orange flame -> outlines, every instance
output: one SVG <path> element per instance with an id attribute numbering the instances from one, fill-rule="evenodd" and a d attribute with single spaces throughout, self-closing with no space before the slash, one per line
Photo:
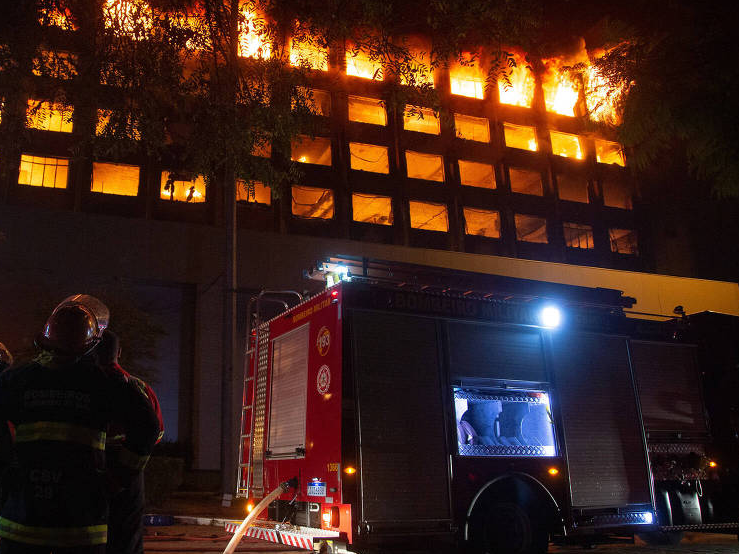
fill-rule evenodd
<path id="1" fill-rule="evenodd" d="M 579 96 L 580 86 L 573 76 L 569 74 L 563 69 L 566 64 L 562 58 L 551 58 L 542 60 L 547 69 L 542 77 L 542 84 L 544 93 L 546 109 L 549 112 L 557 113 L 562 115 L 571 116 L 575 116 L 575 109 Z"/>
<path id="2" fill-rule="evenodd" d="M 468 52 L 463 52 L 461 58 L 462 61 L 455 61 L 449 69 L 451 89 L 451 94 L 481 99 L 484 97 L 485 75 L 480 65 L 479 59 L 475 59 L 474 55 Z"/>
<path id="3" fill-rule="evenodd" d="M 506 104 L 524 107 L 530 107 L 534 96 L 535 84 L 533 73 L 526 63 L 522 56 L 514 53 L 514 58 L 516 66 L 507 70 L 509 83 L 501 76 L 498 81 L 499 98 L 501 103 Z"/>
<path id="4" fill-rule="evenodd" d="M 617 108 L 617 104 L 624 92 L 624 87 L 613 87 L 607 79 L 595 65 L 589 64 L 584 72 L 585 96 L 587 109 L 591 119 L 613 125 L 617 125 L 621 123 L 621 118 Z M 603 56 L 606 52 L 602 50 L 592 54 L 594 60 Z"/>
<path id="5" fill-rule="evenodd" d="M 106 28 L 110 29 L 118 36 L 127 36 L 136 40 L 144 39 L 151 30 L 153 26 L 153 17 L 151 8 L 148 3 L 142 0 L 106 0 L 104 11 L 104 23 Z"/>
<path id="6" fill-rule="evenodd" d="M 271 52 L 271 46 L 267 32 L 264 19 L 260 17 L 256 10 L 247 5 L 241 7 L 241 19 L 239 22 L 239 32 L 238 55 L 241 57 L 248 57 L 260 59 L 266 59 L 270 58 Z"/>

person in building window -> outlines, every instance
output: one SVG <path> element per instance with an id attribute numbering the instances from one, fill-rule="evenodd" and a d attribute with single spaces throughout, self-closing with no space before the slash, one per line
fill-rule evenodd
<path id="1" fill-rule="evenodd" d="M 124 443 L 126 436 L 119 422 L 115 422 L 108 431 L 106 446 L 108 467 L 111 490 L 107 554 L 143 554 L 144 479 L 142 471 L 128 478 L 126 459 L 130 456 L 125 451 Z M 133 392 L 141 396 L 148 404 L 158 423 L 157 443 L 161 440 L 164 430 L 160 406 L 154 391 L 142 380 L 126 372 L 118 363 L 121 350 L 118 336 L 106 328 L 102 334 L 100 343 L 94 348 L 93 355 L 101 369 L 115 378 L 121 378 L 126 381 Z"/>
<path id="2" fill-rule="evenodd" d="M 114 378 L 100 370 L 88 354 L 99 341 L 102 321 L 107 325 L 107 317 L 79 299 L 65 301 L 52 312 L 36 342 L 44 350 L 34 361 L 10 369 L 0 374 L 0 421 L 10 421 L 15 427 L 14 464 L 10 469 L 8 497 L 0 511 L 0 554 L 28 553 L 71 554 L 104 553 L 107 536 L 107 495 L 105 473 L 105 432 L 112 422 L 119 422 L 126 435 L 122 448 L 130 455 L 126 462 L 130 476 L 136 476 L 158 437 L 159 425 L 149 403 L 122 378 Z"/>

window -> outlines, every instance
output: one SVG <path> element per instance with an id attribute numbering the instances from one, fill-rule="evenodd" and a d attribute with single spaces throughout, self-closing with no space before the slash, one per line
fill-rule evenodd
<path id="1" fill-rule="evenodd" d="M 106 134 L 123 133 L 126 138 L 136 140 L 140 140 L 141 136 L 136 123 L 132 121 L 130 115 L 124 120 L 120 113 L 115 113 L 111 110 L 105 109 L 98 109 L 97 114 L 96 135 L 101 136 Z"/>
<path id="2" fill-rule="evenodd" d="M 137 196 L 139 185 L 139 167 L 130 165 L 94 162 L 93 167 L 92 183 L 91 190 L 99 193 L 128 196 Z"/>
<path id="3" fill-rule="evenodd" d="M 331 151 L 331 138 L 320 137 L 312 138 L 306 136 L 301 136 L 292 140 L 291 151 L 291 159 L 297 162 L 328 166 L 332 164 Z"/>
<path id="4" fill-rule="evenodd" d="M 62 104 L 45 101 L 28 100 L 27 113 L 27 125 L 31 128 L 48 131 L 71 133 L 73 130 L 73 107 Z"/>
<path id="5" fill-rule="evenodd" d="M 392 202 L 390 197 L 361 193 L 353 193 L 352 198 L 353 221 L 383 225 L 393 225 Z"/>
<path id="6" fill-rule="evenodd" d="M 611 164 L 616 164 L 621 166 L 625 165 L 622 148 L 620 144 L 618 143 L 595 139 L 596 159 L 598 163 Z"/>
<path id="7" fill-rule="evenodd" d="M 458 448 L 459 454 L 465 456 L 496 456 L 541 457 L 557 455 L 554 436 L 554 426 L 547 392 L 542 391 L 501 389 L 479 390 L 453 388 L 454 406 L 457 426 Z"/>
<path id="8" fill-rule="evenodd" d="M 408 105 L 406 105 L 403 117 L 403 124 L 405 130 L 418 132 L 436 135 L 440 135 L 440 123 L 439 119 L 432 109 Z"/>
<path id="9" fill-rule="evenodd" d="M 462 185 L 484 188 L 496 189 L 495 173 L 492 165 L 483 163 L 463 160 L 458 160 L 460 179 Z"/>
<path id="10" fill-rule="evenodd" d="M 52 188 L 67 188 L 67 181 L 69 160 L 62 158 L 41 157 L 23 154 L 21 160 L 18 183 L 24 185 Z"/>
<path id="11" fill-rule="evenodd" d="M 384 102 L 378 99 L 365 98 L 354 96 L 349 96 L 348 101 L 348 117 L 350 121 L 366 123 L 385 126 L 387 123 L 387 115 Z"/>
<path id="12" fill-rule="evenodd" d="M 418 229 L 444 232 L 448 232 L 448 217 L 446 205 L 434 203 L 415 201 L 409 201 L 411 228 Z"/>
<path id="13" fill-rule="evenodd" d="M 407 168 L 407 174 L 409 178 L 412 178 L 443 182 L 444 178 L 443 157 L 439 155 L 421 153 L 410 151 L 405 152 Z"/>
<path id="14" fill-rule="evenodd" d="M 511 191 L 517 193 L 541 196 L 543 195 L 543 184 L 540 172 L 526 169 L 509 168 L 509 172 Z"/>
<path id="15" fill-rule="evenodd" d="M 271 188 L 258 181 L 252 181 L 246 182 L 241 180 L 237 180 L 236 185 L 236 198 L 237 202 L 253 203 L 271 205 Z"/>
<path id="16" fill-rule="evenodd" d="M 609 229 L 609 233 L 611 249 L 612 252 L 623 254 L 637 255 L 638 251 L 637 236 L 636 231 L 625 229 Z"/>
<path id="17" fill-rule="evenodd" d="M 566 246 L 571 248 L 590 249 L 594 249 L 593 231 L 591 226 L 582 224 L 565 222 L 563 225 L 564 237 Z"/>
<path id="18" fill-rule="evenodd" d="M 490 238 L 500 238 L 500 217 L 498 211 L 483 210 L 474 208 L 464 207 L 463 210 L 465 222 L 465 233 L 469 235 L 483 236 Z"/>
<path id="19" fill-rule="evenodd" d="M 113 32 L 114 35 L 120 37 L 128 37 L 135 40 L 143 40 L 147 37 L 153 26 L 153 21 L 152 10 L 148 3 L 143 0 L 106 0 L 103 12 L 104 24 L 106 28 Z"/>
<path id="20" fill-rule="evenodd" d="M 239 22 L 238 55 L 242 57 L 264 59 L 270 58 L 271 52 L 271 47 L 268 30 L 267 22 L 247 3 L 241 7 L 241 17 Z"/>
<path id="21" fill-rule="evenodd" d="M 509 123 L 504 123 L 504 137 L 505 145 L 509 147 L 533 151 L 539 150 L 536 137 L 536 132 L 534 127 L 516 125 Z"/>
<path id="22" fill-rule="evenodd" d="M 164 200 L 192 203 L 203 203 L 206 199 L 206 186 L 204 178 L 200 175 L 192 177 L 174 172 L 164 171 L 161 174 L 161 183 L 160 198 Z"/>
<path id="23" fill-rule="evenodd" d="M 455 61 L 449 69 L 451 89 L 451 94 L 480 99 L 484 99 L 485 73 L 480 66 L 478 55 L 470 52 L 463 52 L 460 60 Z"/>
<path id="24" fill-rule="evenodd" d="M 573 76 L 563 69 L 565 60 L 553 58 L 542 60 L 546 69 L 542 77 L 542 86 L 544 94 L 546 111 L 568 116 L 575 116 L 575 108 L 578 102 L 580 85 Z"/>
<path id="25" fill-rule="evenodd" d="M 316 89 L 308 89 L 303 87 L 299 87 L 299 94 L 305 99 L 305 103 L 308 108 L 317 115 L 329 117 L 331 109 L 331 97 L 329 92 L 327 91 Z"/>
<path id="26" fill-rule="evenodd" d="M 301 186 L 292 186 L 292 214 L 298 217 L 314 219 L 331 219 L 334 215 L 334 202 L 333 191 L 329 189 Z"/>
<path id="27" fill-rule="evenodd" d="M 606 180 L 602 182 L 603 198 L 604 204 L 607 206 L 631 210 L 633 206 L 632 201 L 631 187 L 626 182 L 618 180 Z"/>
<path id="28" fill-rule="evenodd" d="M 584 156 L 581 144 L 579 137 L 575 135 L 551 131 L 550 130 L 550 135 L 553 153 L 559 156 L 573 158 L 581 160 Z"/>
<path id="29" fill-rule="evenodd" d="M 64 2 L 60 2 L 55 6 L 49 6 L 49 9 L 42 10 L 38 20 L 41 25 L 48 26 L 55 26 L 68 31 L 78 30 L 73 21 L 70 10 L 65 4 Z"/>
<path id="30" fill-rule="evenodd" d="M 562 174 L 556 176 L 559 198 L 562 200 L 585 203 L 589 202 L 588 191 L 588 183 L 587 179 L 582 177 Z"/>
<path id="31" fill-rule="evenodd" d="M 487 143 L 490 143 L 490 133 L 487 119 L 458 114 L 454 115 L 455 122 L 456 136 L 463 139 Z"/>
<path id="32" fill-rule="evenodd" d="M 77 71 L 78 57 L 68 52 L 42 50 L 40 55 L 34 61 L 32 70 L 34 75 L 49 77 L 56 79 L 70 79 L 78 75 Z"/>
<path id="33" fill-rule="evenodd" d="M 388 148 L 383 146 L 350 142 L 350 153 L 351 159 L 350 163 L 351 169 L 385 174 L 389 174 Z"/>
<path id="34" fill-rule="evenodd" d="M 548 238 L 546 228 L 546 218 L 520 214 L 515 214 L 516 240 L 523 242 L 540 243 L 548 243 Z"/>
<path id="35" fill-rule="evenodd" d="M 307 409 L 307 386 L 309 339 L 309 323 L 275 339 L 273 343 L 269 424 L 267 447 L 269 457 L 295 458 L 305 456 L 306 417 Z"/>
<path id="36" fill-rule="evenodd" d="M 299 38 L 296 36 L 291 37 L 290 52 L 290 64 L 295 67 L 301 66 L 316 70 L 324 71 L 328 71 L 328 50 L 316 43 L 313 37 L 303 36 Z"/>
<path id="37" fill-rule="evenodd" d="M 498 87 L 500 103 L 530 108 L 534 96 L 535 84 L 534 76 L 530 68 L 522 56 L 514 54 L 515 67 L 510 67 L 506 68 L 507 76 L 501 76 L 498 81 Z"/>
<path id="38" fill-rule="evenodd" d="M 380 60 L 373 60 L 365 51 L 349 48 L 345 51 L 346 71 L 346 75 L 367 79 L 383 81 L 383 67 Z"/>
<path id="39" fill-rule="evenodd" d="M 433 87 L 434 83 L 433 78 L 433 70 L 430 58 L 430 54 L 432 50 L 431 41 L 424 37 L 418 36 L 403 37 L 403 43 L 412 57 L 407 64 L 400 64 L 404 70 L 400 76 L 400 81 L 402 85 L 412 85 L 416 86 L 429 85 Z"/>

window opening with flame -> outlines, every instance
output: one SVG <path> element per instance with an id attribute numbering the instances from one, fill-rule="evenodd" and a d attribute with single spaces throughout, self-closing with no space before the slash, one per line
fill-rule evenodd
<path id="1" fill-rule="evenodd" d="M 607 54 L 603 49 L 592 53 L 593 62 L 588 62 L 583 73 L 585 100 L 589 115 L 592 120 L 612 125 L 617 125 L 621 123 L 621 116 L 617 108 L 624 93 L 624 87 L 610 82 L 602 73 L 596 63 L 598 59 Z"/>
<path id="2" fill-rule="evenodd" d="M 389 174 L 388 148 L 384 146 L 350 142 L 350 165 L 351 169 L 385 174 Z"/>
<path id="3" fill-rule="evenodd" d="M 144 40 L 149 36 L 153 27 L 153 14 L 150 6 L 145 0 L 105 0 L 105 4 L 103 10 L 103 16 L 105 28 L 109 30 L 117 37 L 126 37 L 135 40 Z"/>
<path id="4" fill-rule="evenodd" d="M 563 226 L 564 237 L 566 246 L 571 248 L 586 249 L 593 249 L 594 247 L 593 231 L 592 226 L 577 223 L 565 222 Z"/>
<path id="5" fill-rule="evenodd" d="M 483 99 L 485 86 L 486 76 L 485 72 L 482 67 L 478 55 L 470 52 L 463 52 L 459 60 L 455 60 L 450 66 L 449 70 L 451 90 L 451 94 L 479 99 Z"/>
<path id="6" fill-rule="evenodd" d="M 448 219 L 447 206 L 443 204 L 417 201 L 409 201 L 410 219 L 412 229 L 417 229 L 444 232 L 448 232 L 449 226 Z"/>
<path id="7" fill-rule="evenodd" d="M 505 145 L 512 148 L 534 151 L 538 151 L 538 145 L 536 137 L 536 131 L 535 127 L 517 125 L 509 123 L 503 123 Z"/>
<path id="8" fill-rule="evenodd" d="M 126 196 L 137 196 L 139 188 L 139 180 L 140 170 L 138 166 L 108 163 L 94 162 L 93 167 L 91 191 L 99 193 Z"/>
<path id="9" fill-rule="evenodd" d="M 415 106 L 406 105 L 403 116 L 403 126 L 404 130 L 413 131 L 429 134 L 440 135 L 440 122 L 438 116 L 435 114 L 433 109 Z"/>
<path id="10" fill-rule="evenodd" d="M 495 172 L 493 166 L 489 164 L 478 162 L 463 160 L 458 160 L 458 164 L 460 176 L 460 181 L 462 185 L 482 188 L 495 189 L 496 187 Z"/>
<path id="11" fill-rule="evenodd" d="M 295 67 L 306 67 L 313 70 L 328 71 L 328 49 L 318 44 L 315 38 L 306 34 L 302 31 L 299 31 L 291 37 L 290 44 L 290 64 Z"/>
<path id="12" fill-rule="evenodd" d="M 430 40 L 419 36 L 412 36 L 403 38 L 402 44 L 410 55 L 410 59 L 402 66 L 402 70 L 400 76 L 400 82 L 402 85 L 425 86 L 434 86 L 433 71 L 430 52 L 432 51 Z"/>
<path id="13" fill-rule="evenodd" d="M 176 202 L 195 203 L 202 203 L 206 201 L 206 184 L 203 176 L 199 175 L 191 178 L 174 172 L 166 171 L 161 172 L 161 180 L 160 199 Z"/>
<path id="14" fill-rule="evenodd" d="M 48 188 L 66 189 L 67 185 L 69 164 L 69 160 L 64 158 L 44 157 L 22 154 L 19 172 L 18 184 L 25 185 Z"/>
<path id="15" fill-rule="evenodd" d="M 271 188 L 259 181 L 251 181 L 247 182 L 242 180 L 237 180 L 236 185 L 236 198 L 237 202 L 242 202 L 252 204 L 258 204 L 271 205 Z"/>
<path id="16" fill-rule="evenodd" d="M 611 251 L 615 253 L 633 255 L 638 255 L 638 248 L 636 231 L 627 229 L 610 228 L 609 232 Z"/>
<path id="17" fill-rule="evenodd" d="M 565 69 L 567 65 L 563 59 L 557 58 L 543 59 L 542 61 L 546 69 L 542 76 L 542 82 L 546 111 L 567 116 L 574 116 L 581 86 L 579 78 L 573 71 Z"/>
<path id="18" fill-rule="evenodd" d="M 456 135 L 459 138 L 474 141 L 488 143 L 490 142 L 490 133 L 488 119 L 459 114 L 454 115 Z"/>
<path id="19" fill-rule="evenodd" d="M 259 13 L 253 2 L 246 2 L 241 7 L 239 27 L 238 56 L 246 58 L 269 59 L 271 55 L 271 43 L 269 33 L 268 24 L 264 17 Z"/>
<path id="20" fill-rule="evenodd" d="M 393 224 L 392 201 L 390 197 L 361 193 L 354 193 L 352 196 L 352 203 L 353 221 L 388 226 Z"/>
<path id="21" fill-rule="evenodd" d="M 300 218 L 319 219 L 332 219 L 334 216 L 334 198 L 332 190 L 320 188 L 303 186 L 292 186 L 292 214 Z"/>
<path id="22" fill-rule="evenodd" d="M 622 147 L 619 143 L 596 139 L 595 141 L 596 159 L 598 163 L 611 164 L 615 164 L 623 167 L 625 164 Z"/>
<path id="23" fill-rule="evenodd" d="M 491 238 L 500 238 L 500 215 L 498 211 L 485 210 L 476 208 L 464 207 L 463 211 L 465 223 L 465 233 L 469 235 L 480 236 Z"/>
<path id="24" fill-rule="evenodd" d="M 311 138 L 307 136 L 299 136 L 292 141 L 291 156 L 291 160 L 297 162 L 328 166 L 332 165 L 331 150 L 331 138 L 319 137 Z"/>
<path id="25" fill-rule="evenodd" d="M 548 243 L 548 237 L 546 227 L 546 218 L 520 214 L 515 214 L 514 217 L 516 232 L 516 240 L 521 242 L 542 243 Z"/>
<path id="26" fill-rule="evenodd" d="M 407 174 L 409 178 L 421 179 L 440 182 L 444 182 L 444 176 L 443 157 L 439 155 L 410 151 L 406 151 L 405 154 L 407 169 Z"/>
<path id="27" fill-rule="evenodd" d="M 560 156 L 582 160 L 584 156 L 583 150 L 580 137 L 570 134 L 553 131 L 550 131 L 550 136 L 553 154 Z"/>
<path id="28" fill-rule="evenodd" d="M 382 81 L 384 79 L 383 66 L 381 60 L 372 59 L 368 53 L 360 49 L 353 47 L 348 47 L 345 52 L 346 70 L 347 75 L 366 79 Z"/>
<path id="29" fill-rule="evenodd" d="M 350 95 L 348 98 L 348 118 L 350 121 L 366 123 L 385 126 L 387 123 L 387 112 L 383 101 L 378 99 L 370 98 L 366 98 Z"/>
<path id="30" fill-rule="evenodd" d="M 530 108 L 533 100 L 535 88 L 535 79 L 532 71 L 522 55 L 513 53 L 513 59 L 516 66 L 505 68 L 505 75 L 500 75 L 498 79 L 498 85 L 499 99 L 500 103 L 510 105 Z"/>
<path id="31" fill-rule="evenodd" d="M 65 2 L 58 2 L 57 5 L 49 7 L 49 9 L 43 11 L 40 15 L 38 20 L 40 25 L 47 26 L 54 26 L 67 31 L 76 31 L 77 27 L 74 23 L 71 12 L 68 6 L 65 5 Z"/>
<path id="32" fill-rule="evenodd" d="M 543 195 L 543 186 L 541 173 L 537 171 L 518 168 L 508 168 L 511 191 L 516 193 L 541 196 Z"/>

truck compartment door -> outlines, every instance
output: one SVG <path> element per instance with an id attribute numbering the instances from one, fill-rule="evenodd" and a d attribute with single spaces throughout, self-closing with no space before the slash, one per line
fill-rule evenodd
<path id="1" fill-rule="evenodd" d="M 555 385 L 560 403 L 570 481 L 571 505 L 576 509 L 623 507 L 640 504 L 652 505 L 647 457 L 634 383 L 629 362 L 627 340 L 622 337 L 569 333 L 553 333 L 552 344 Z"/>
<path id="2" fill-rule="evenodd" d="M 361 465 L 361 521 L 379 529 L 383 526 L 401 528 L 438 526 L 440 522 L 450 520 L 448 469 L 448 454 L 446 445 L 436 321 L 428 318 L 356 310 L 352 313 L 350 322 L 353 347 L 353 366 L 355 371 Z"/>

